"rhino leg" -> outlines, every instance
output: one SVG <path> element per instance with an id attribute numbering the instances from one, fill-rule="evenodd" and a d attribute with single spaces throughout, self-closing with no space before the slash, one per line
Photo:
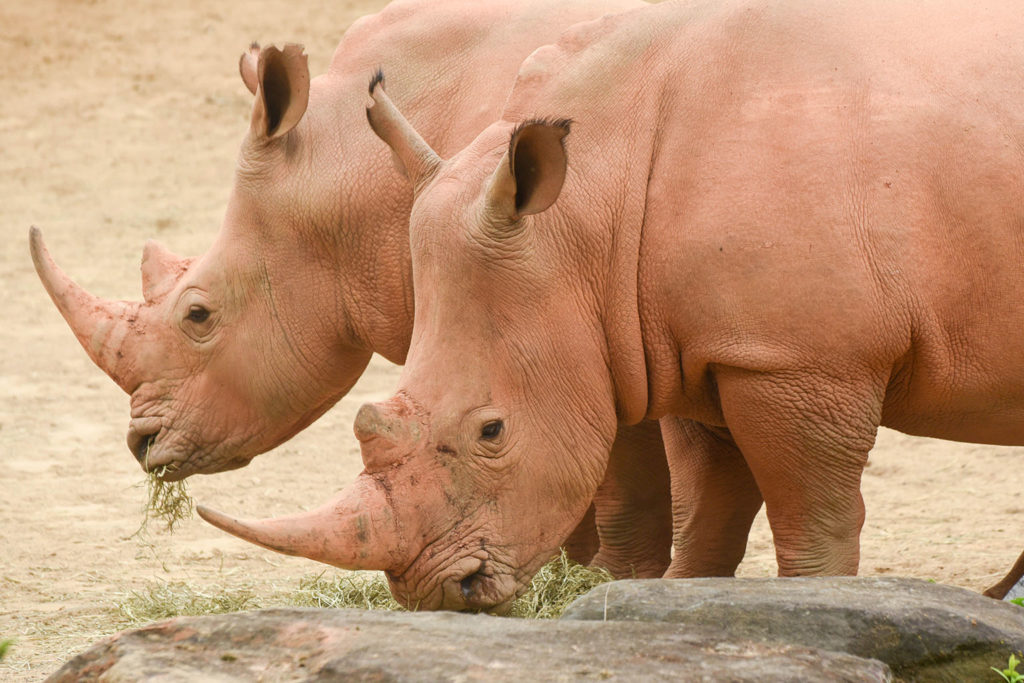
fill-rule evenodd
<path id="1" fill-rule="evenodd" d="M 674 521 L 674 556 L 666 576 L 676 578 L 711 576 L 733 576 L 745 552 L 750 527 L 762 503 L 761 493 L 745 461 L 727 431 L 708 428 L 698 423 L 673 417 L 664 417 L 661 424 L 672 480 L 672 505 Z"/>
<path id="2" fill-rule="evenodd" d="M 636 425 L 620 427 L 613 445 L 605 479 L 595 496 L 594 503 L 601 548 L 591 564 L 608 569 L 616 578 L 649 578 L 662 576 L 670 560 L 672 532 L 671 497 L 668 468 L 659 425 L 654 421 L 644 421 Z"/>
<path id="3" fill-rule="evenodd" d="M 780 576 L 856 574 L 859 562 L 859 535 L 864 519 L 864 505 L 860 490 L 861 476 L 880 422 L 886 379 L 870 377 L 868 373 L 851 372 L 842 378 L 806 371 L 760 373 L 723 367 L 717 374 L 721 403 L 727 425 L 763 495 L 775 545 Z"/>
<path id="4" fill-rule="evenodd" d="M 1010 570 L 1004 578 L 984 591 L 983 595 L 999 600 L 1003 600 L 1010 591 L 1024 576 L 1024 553 L 1023 551 Z"/>
<path id="5" fill-rule="evenodd" d="M 670 560 L 672 531 L 671 498 L 668 468 L 658 422 L 645 421 L 636 425 L 620 427 L 613 445 L 605 479 L 595 496 L 594 502 L 564 546 L 569 557 L 578 562 L 608 569 L 616 578 L 650 578 L 662 576 Z"/>

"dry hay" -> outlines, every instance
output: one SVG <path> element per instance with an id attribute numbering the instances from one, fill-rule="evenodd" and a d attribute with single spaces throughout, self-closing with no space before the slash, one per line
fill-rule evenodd
<path id="1" fill-rule="evenodd" d="M 261 607 L 260 600 L 249 586 L 238 588 L 218 588 L 210 592 L 201 591 L 184 582 L 152 582 L 143 590 L 130 590 L 117 605 L 117 611 L 123 625 L 134 626 L 179 616 L 196 616 L 210 614 L 222 614 Z"/>
<path id="2" fill-rule="evenodd" d="M 185 582 L 155 582 L 142 591 L 129 591 L 119 603 L 116 608 L 124 626 L 133 626 L 182 615 L 220 614 L 248 609 L 275 607 L 349 608 L 399 611 L 404 610 L 392 596 L 386 580 L 380 572 L 345 572 L 329 578 L 324 573 L 301 578 L 297 589 L 278 591 L 265 596 L 257 595 L 252 586 L 198 590 Z M 508 617 L 546 619 L 558 618 L 571 602 L 594 587 L 611 580 L 612 576 L 604 569 L 585 567 L 569 560 L 564 552 L 546 565 L 535 576 L 526 592 L 512 604 Z"/>
<path id="3" fill-rule="evenodd" d="M 563 611 L 577 598 L 599 585 L 613 580 L 613 576 L 604 568 L 588 567 L 573 562 L 562 549 L 560 556 L 547 563 L 533 578 L 527 591 L 513 603 L 508 616 L 539 619 L 554 619 L 560 617 Z"/>
<path id="4" fill-rule="evenodd" d="M 280 595 L 285 605 L 292 606 L 328 608 L 352 608 L 376 610 L 404 610 L 392 596 L 386 579 L 379 572 L 348 572 L 326 579 L 324 573 L 314 576 L 300 578 L 298 590 Z"/>
<path id="5" fill-rule="evenodd" d="M 146 461 L 147 478 L 145 482 L 147 492 L 142 521 L 136 534 L 146 534 L 150 519 L 155 519 L 163 523 L 163 529 L 168 533 L 172 533 L 176 524 L 193 516 L 194 506 L 192 498 L 189 494 L 186 479 L 172 482 L 165 481 L 162 477 L 170 470 L 166 465 L 150 472 L 148 465 L 149 448 L 147 446 Z"/>

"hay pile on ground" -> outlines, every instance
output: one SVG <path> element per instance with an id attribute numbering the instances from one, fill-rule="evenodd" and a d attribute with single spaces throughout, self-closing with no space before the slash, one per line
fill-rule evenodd
<path id="1" fill-rule="evenodd" d="M 222 613 L 270 607 L 306 607 L 399 610 L 404 609 L 392 597 L 386 580 L 380 572 L 344 572 L 331 577 L 325 573 L 303 577 L 296 589 L 279 591 L 267 597 L 259 597 L 249 585 L 201 590 L 183 582 L 153 583 L 144 591 L 129 591 L 117 605 L 116 610 L 125 628 L 172 617 Z M 508 616 L 520 618 L 557 619 L 571 602 L 597 585 L 613 579 L 607 570 L 585 567 L 571 561 L 564 552 L 538 571 L 525 594 L 514 602 Z"/>
<path id="2" fill-rule="evenodd" d="M 209 591 L 199 590 L 184 582 L 154 582 L 142 591 L 130 590 L 117 605 L 117 611 L 124 626 L 134 626 L 179 616 L 193 616 L 228 613 L 261 607 L 260 600 L 250 587 L 232 588 L 219 588 Z"/>
<path id="3" fill-rule="evenodd" d="M 534 576 L 527 591 L 514 602 L 508 616 L 524 618 L 547 619 L 557 619 L 572 601 L 598 585 L 613 580 L 612 575 L 605 569 L 583 566 L 570 560 L 563 549 L 559 556 L 548 563 Z"/>

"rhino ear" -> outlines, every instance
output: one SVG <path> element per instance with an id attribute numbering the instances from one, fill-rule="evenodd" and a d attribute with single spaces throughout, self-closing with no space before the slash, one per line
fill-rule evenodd
<path id="1" fill-rule="evenodd" d="M 539 213 L 550 207 L 559 195 L 566 175 L 567 161 L 563 140 L 570 130 L 571 121 L 563 119 L 551 121 L 540 120 L 528 121 L 517 126 L 510 139 L 509 147 L 491 178 L 487 191 L 486 199 L 490 214 L 498 223 L 511 224 L 523 216 Z"/>
<path id="2" fill-rule="evenodd" d="M 258 70 L 258 64 L 260 49 L 258 42 L 252 42 L 248 50 L 241 55 L 239 62 L 239 72 L 244 83 L 250 92 L 256 96 L 259 83 Z"/>
<path id="3" fill-rule="evenodd" d="M 256 66 L 256 100 L 253 111 L 251 129 L 256 135 L 269 139 L 278 138 L 288 133 L 299 121 L 305 113 L 308 102 L 310 81 L 308 67 L 308 60 L 301 45 L 288 44 L 283 51 L 271 46 L 260 50 Z M 249 85 L 246 74 L 247 57 L 243 55 L 240 65 L 244 81 Z"/>

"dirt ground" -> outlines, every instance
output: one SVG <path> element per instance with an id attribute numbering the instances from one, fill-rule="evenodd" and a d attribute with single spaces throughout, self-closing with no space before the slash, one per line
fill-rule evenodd
<path id="1" fill-rule="evenodd" d="M 94 640 L 115 630 L 114 606 L 126 591 L 154 581 L 185 580 L 199 587 L 253 583 L 259 592 L 290 585 L 322 568 L 310 561 L 280 556 L 233 539 L 194 518 L 173 535 L 153 535 L 150 546 L 131 536 L 139 526 L 144 496 L 142 473 L 123 444 L 129 408 L 126 396 L 89 361 L 39 284 L 28 254 L 28 227 L 41 226 L 56 260 L 87 289 L 110 298 L 141 299 L 138 265 L 144 240 L 153 236 L 183 255 L 201 254 L 217 231 L 232 179 L 235 155 L 248 122 L 251 97 L 236 74 L 237 57 L 249 42 L 301 42 L 307 47 L 312 74 L 322 73 L 345 26 L 384 4 L 381 0 L 296 2 L 256 1 L 140 3 L 123 0 L 40 0 L 34 3 L 0 2 L 0 231 L 0 289 L 12 315 L 0 328 L 0 637 L 17 641 L 0 667 L 0 679 L 38 680 Z M 915 576 L 979 590 L 1002 574 L 1022 548 L 1015 465 L 1021 463 L 1022 450 L 923 440 L 883 430 L 863 482 L 868 514 L 863 536 L 862 573 Z M 282 514 L 320 502 L 355 476 L 361 464 L 350 424 L 361 402 L 386 396 L 398 373 L 394 367 L 377 360 L 350 395 L 310 429 L 243 470 L 191 480 L 195 499 L 249 516 Z M 741 576 L 765 576 L 776 572 L 764 517 L 758 519 Z"/>

